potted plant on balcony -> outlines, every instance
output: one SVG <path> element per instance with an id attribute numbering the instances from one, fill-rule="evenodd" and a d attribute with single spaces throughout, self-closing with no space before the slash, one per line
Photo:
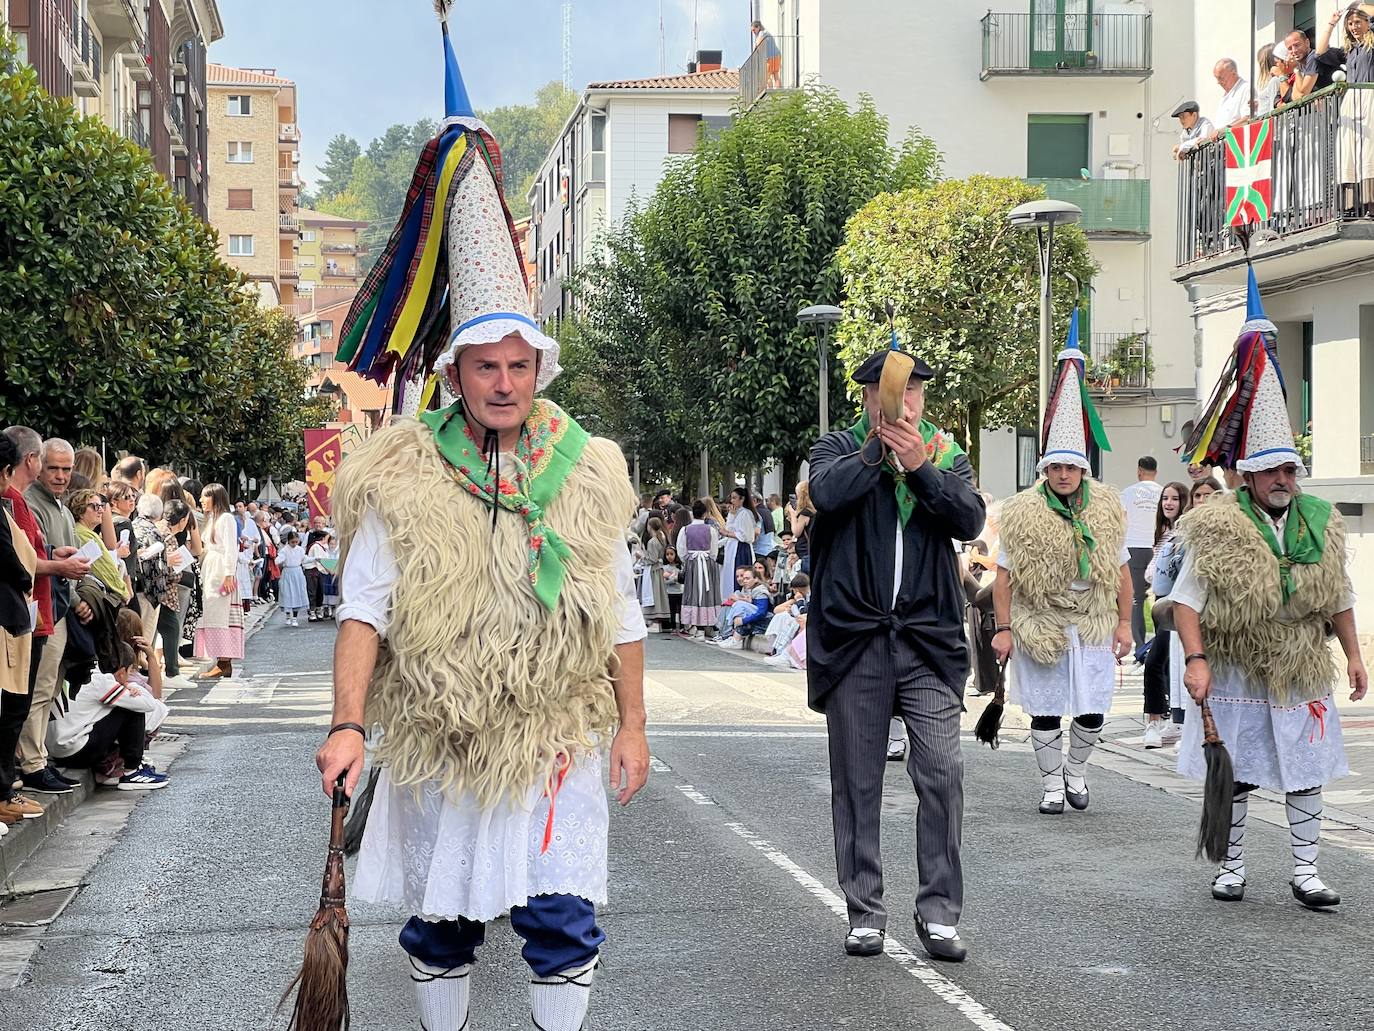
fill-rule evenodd
<path id="1" fill-rule="evenodd" d="M 1087 379 L 1090 387 L 1104 392 L 1109 396 L 1124 384 L 1145 386 L 1150 382 L 1154 374 L 1154 366 L 1145 343 L 1145 334 L 1134 333 L 1121 337 L 1105 355 L 1092 361 L 1087 370 Z"/>

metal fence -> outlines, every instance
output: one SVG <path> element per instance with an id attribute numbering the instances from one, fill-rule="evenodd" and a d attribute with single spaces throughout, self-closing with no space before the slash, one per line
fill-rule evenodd
<path id="1" fill-rule="evenodd" d="M 1044 187 L 1047 198 L 1073 203 L 1082 209 L 1081 228 L 1087 233 L 1144 235 L 1150 232 L 1150 181 L 1143 179 L 1102 179 L 1030 178 L 1026 182 Z"/>
<path id="2" fill-rule="evenodd" d="M 1254 228 L 1285 235 L 1374 213 L 1374 84 L 1341 84 L 1334 85 L 1268 117 L 1270 161 L 1268 214 Z M 1224 137 L 1193 150 L 1179 163 L 1177 265 L 1182 266 L 1239 249 L 1240 244 L 1231 228 L 1226 180 L 1228 145 Z"/>
<path id="3" fill-rule="evenodd" d="M 1148 332 L 1093 332 L 1088 352 L 1089 362 L 1087 373 L 1090 387 L 1110 391 L 1118 389 L 1148 389 L 1151 385 L 1151 352 Z"/>
<path id="4" fill-rule="evenodd" d="M 1037 13 L 996 13 L 989 11 L 982 19 L 982 78 L 999 74 L 1082 74 L 1147 75 L 1152 69 L 1152 18 L 1151 14 Z"/>
<path id="5" fill-rule="evenodd" d="M 126 119 L 126 136 L 141 147 L 148 149 L 148 134 L 138 115 L 129 115 Z"/>
<path id="6" fill-rule="evenodd" d="M 739 70 L 740 82 L 740 95 L 743 106 L 747 108 L 759 99 L 767 90 L 800 88 L 799 36 L 769 36 L 758 43 Z"/>

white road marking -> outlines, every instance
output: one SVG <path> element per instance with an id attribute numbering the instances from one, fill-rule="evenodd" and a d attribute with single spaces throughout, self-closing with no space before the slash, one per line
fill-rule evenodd
<path id="1" fill-rule="evenodd" d="M 259 681 L 219 681 L 201 700 L 201 704 L 215 705 L 232 704 L 265 704 L 270 701 L 278 683 L 276 678 Z"/>
<path id="2" fill-rule="evenodd" d="M 693 802 L 698 805 L 716 806 L 718 804 L 711 797 L 697 790 L 691 785 L 677 785 L 677 789 Z"/>
<path id="3" fill-rule="evenodd" d="M 656 757 L 651 755 L 649 760 L 650 768 L 653 772 L 665 773 L 672 772 L 672 768 L 666 763 Z"/>
<path id="4" fill-rule="evenodd" d="M 823 731 L 737 731 L 715 730 L 659 730 L 651 728 L 647 731 L 648 736 L 655 737 L 757 738 L 827 738 L 827 733 Z"/>
<path id="5" fill-rule="evenodd" d="M 964 990 L 903 944 L 889 934 L 885 940 L 884 954 L 899 965 L 982 1031 L 1012 1031 L 1011 1027 L 1000 1020 Z M 740 823 L 730 822 L 725 825 L 761 853 L 771 862 L 786 872 L 811 895 L 848 924 L 847 907 L 843 899 L 766 840 L 761 838 Z"/>

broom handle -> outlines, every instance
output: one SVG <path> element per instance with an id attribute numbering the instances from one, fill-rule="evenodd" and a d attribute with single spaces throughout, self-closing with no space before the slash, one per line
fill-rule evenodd
<path id="1" fill-rule="evenodd" d="M 345 775 L 340 775 L 333 790 L 332 799 L 330 843 L 330 850 L 342 850 L 344 838 L 344 825 L 349 803 L 345 787 Z"/>
<path id="2" fill-rule="evenodd" d="M 1203 724 L 1203 732 L 1204 744 L 1216 744 L 1220 742 L 1219 734 L 1208 702 L 1205 698 L 1199 703 Z"/>
<path id="3" fill-rule="evenodd" d="M 1002 704 L 1005 702 L 1005 692 L 1006 662 L 998 664 L 998 677 L 993 700 L 995 703 Z"/>
<path id="4" fill-rule="evenodd" d="M 331 825 L 330 840 L 321 893 L 321 908 L 341 907 L 345 904 L 344 856 L 343 847 L 345 818 L 348 806 L 344 775 L 341 775 L 336 783 L 332 798 Z"/>

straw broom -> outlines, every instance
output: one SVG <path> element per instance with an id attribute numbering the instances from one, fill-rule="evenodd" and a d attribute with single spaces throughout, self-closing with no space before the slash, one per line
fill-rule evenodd
<path id="1" fill-rule="evenodd" d="M 994 751 L 1001 745 L 999 736 L 1004 714 L 1005 692 L 1005 677 L 1006 663 L 1000 663 L 998 669 L 998 677 L 993 697 L 980 716 L 974 730 L 975 737 L 978 741 L 988 744 Z"/>
<path id="2" fill-rule="evenodd" d="M 1234 769 L 1230 755 L 1220 737 L 1208 702 L 1204 699 L 1200 702 L 1203 725 L 1203 750 L 1206 761 L 1206 772 L 1203 799 L 1203 810 L 1199 829 L 1196 856 L 1204 856 L 1213 863 L 1219 863 L 1227 857 L 1235 783 Z"/>
<path id="3" fill-rule="evenodd" d="M 283 995 L 279 1007 L 283 1006 L 294 988 L 297 995 L 287 1031 L 347 1031 L 351 1023 L 346 985 L 349 921 L 345 906 L 345 879 L 343 861 L 344 822 L 349 803 L 344 786 L 344 777 L 340 776 L 333 792 L 329 849 L 323 880 L 320 907 L 312 921 L 306 937 L 302 967 Z"/>

